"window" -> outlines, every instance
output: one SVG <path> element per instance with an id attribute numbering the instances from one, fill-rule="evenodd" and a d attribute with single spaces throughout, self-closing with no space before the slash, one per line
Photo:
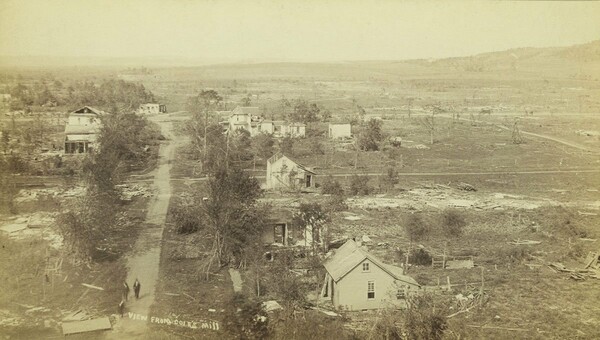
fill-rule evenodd
<path id="1" fill-rule="evenodd" d="M 367 291 L 367 298 L 370 299 L 374 299 L 375 297 L 375 282 L 373 281 L 368 281 L 367 284 L 368 284 Z"/>
<path id="2" fill-rule="evenodd" d="M 369 270 L 369 263 L 363 263 L 362 266 L 362 271 L 364 272 L 368 272 Z"/>

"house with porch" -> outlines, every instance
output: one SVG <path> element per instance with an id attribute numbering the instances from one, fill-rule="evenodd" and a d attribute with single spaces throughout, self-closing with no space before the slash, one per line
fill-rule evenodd
<path id="1" fill-rule="evenodd" d="M 70 113 L 65 128 L 64 154 L 77 154 L 86 153 L 93 147 L 96 142 L 101 125 L 100 117 L 107 113 L 89 106 L 85 106 Z"/>
<path id="2" fill-rule="evenodd" d="M 143 115 L 154 115 L 167 112 L 166 107 L 167 106 L 163 104 L 153 103 L 148 103 L 144 104 L 140 104 L 139 108 L 136 110 L 136 114 Z"/>
<path id="3" fill-rule="evenodd" d="M 324 284 L 321 291 L 321 297 L 330 299 L 334 307 L 352 311 L 386 308 L 407 308 L 407 296 L 420 290 L 421 286 L 412 278 L 404 274 L 402 268 L 387 264 L 365 250 L 353 240 L 349 240 L 324 261 L 324 266 L 327 271 Z"/>
<path id="4" fill-rule="evenodd" d="M 266 189 L 275 189 L 297 191 L 315 188 L 314 178 L 316 174 L 314 171 L 294 161 L 281 153 L 277 153 L 267 160 L 266 181 Z"/>

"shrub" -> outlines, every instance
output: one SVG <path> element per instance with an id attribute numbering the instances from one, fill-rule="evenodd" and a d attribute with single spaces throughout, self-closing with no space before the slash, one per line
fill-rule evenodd
<path id="1" fill-rule="evenodd" d="M 346 204 L 345 197 L 341 195 L 334 195 L 330 197 L 329 197 L 325 203 L 325 209 L 332 212 L 344 211 L 348 209 L 348 205 Z"/>
<path id="2" fill-rule="evenodd" d="M 234 295 L 227 308 L 224 317 L 224 325 L 225 331 L 231 338 L 242 339 L 262 339 L 267 338 L 269 333 L 268 320 L 269 320 L 266 312 L 262 306 L 261 302 L 249 299 L 239 293 Z"/>
<path id="3" fill-rule="evenodd" d="M 441 223 L 445 233 L 449 236 L 457 237 L 461 235 L 463 231 L 464 226 L 466 225 L 466 221 L 464 215 L 460 211 L 453 209 L 446 209 L 443 213 L 441 219 L 442 219 Z"/>
<path id="4" fill-rule="evenodd" d="M 409 263 L 417 265 L 431 265 L 432 261 L 432 257 L 431 256 L 428 252 L 423 249 L 420 248 L 416 250 L 411 252 L 409 256 Z"/>
<path id="5" fill-rule="evenodd" d="M 521 246 L 516 246 L 508 248 L 503 248 L 498 251 L 496 257 L 500 262 L 511 263 L 520 263 L 524 261 L 524 260 L 528 260 L 531 256 L 530 250 L 528 248 Z"/>
<path id="6" fill-rule="evenodd" d="M 321 142 L 317 139 L 315 138 L 311 138 L 309 141 L 309 146 L 311 154 L 318 155 L 324 155 L 325 153 L 324 149 L 323 151 L 323 146 Z"/>
<path id="7" fill-rule="evenodd" d="M 340 196 L 344 194 L 344 191 L 340 183 L 336 180 L 330 175 L 326 179 L 323 183 L 321 188 L 321 192 L 324 194 L 329 194 L 333 195 Z"/>
<path id="8" fill-rule="evenodd" d="M 405 220 L 404 224 L 404 228 L 407 235 L 411 241 L 417 241 L 425 238 L 429 233 L 430 229 L 425 222 L 421 216 L 417 214 L 408 215 L 408 216 Z"/>
<path id="9" fill-rule="evenodd" d="M 445 331 L 448 327 L 447 320 L 444 310 L 435 304 L 432 297 L 428 295 L 417 295 L 410 299 L 410 306 L 405 315 L 405 329 L 409 339 L 413 340 L 442 340 Z"/>
<path id="10" fill-rule="evenodd" d="M 383 192 L 384 191 L 388 191 L 392 189 L 394 189 L 395 185 L 399 183 L 399 177 L 398 172 L 395 166 L 388 166 L 384 175 L 380 176 L 380 186 Z"/>
<path id="11" fill-rule="evenodd" d="M 194 214 L 189 206 L 174 206 L 172 209 L 173 220 L 175 224 L 176 230 L 179 234 L 188 234 L 193 233 L 199 230 L 200 224 L 198 217 Z"/>
<path id="12" fill-rule="evenodd" d="M 371 189 L 368 184 L 369 180 L 369 178 L 368 177 L 364 175 L 360 176 L 356 174 L 352 176 L 349 189 L 349 194 L 352 195 L 368 195 L 371 191 Z"/>

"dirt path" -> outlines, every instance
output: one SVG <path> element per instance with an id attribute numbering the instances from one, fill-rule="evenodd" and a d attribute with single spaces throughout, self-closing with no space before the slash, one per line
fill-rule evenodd
<path id="1" fill-rule="evenodd" d="M 184 141 L 173 137 L 173 126 L 168 116 L 155 116 L 150 119 L 160 125 L 162 133 L 166 138 L 166 142 L 161 144 L 159 152 L 159 166 L 153 173 L 154 177 L 152 188 L 154 195 L 149 203 L 145 223 L 145 228 L 140 234 L 132 252 L 127 258 L 127 281 L 131 289 L 129 299 L 126 303 L 125 316 L 117 322 L 112 333 L 106 335 L 108 339 L 139 339 L 144 338 L 148 331 L 148 321 L 135 318 L 135 314 L 146 318 L 154 301 L 155 286 L 158 280 L 162 235 L 171 195 L 170 174 L 175 148 Z M 137 277 L 141 284 L 140 299 L 135 299 L 133 292 L 133 283 Z"/>

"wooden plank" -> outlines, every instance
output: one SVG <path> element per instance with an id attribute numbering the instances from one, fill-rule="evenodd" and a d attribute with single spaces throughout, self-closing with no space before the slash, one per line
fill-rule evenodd
<path id="1" fill-rule="evenodd" d="M 103 292 L 104 288 L 88 284 L 84 283 L 82 283 L 83 286 L 94 289 L 101 290 L 102 290 Z"/>
<path id="2" fill-rule="evenodd" d="M 63 334 L 66 336 L 67 335 L 88 332 L 94 331 L 107 330 L 112 328 L 110 321 L 108 317 L 100 318 L 82 321 L 67 322 L 63 322 L 62 325 Z"/>

